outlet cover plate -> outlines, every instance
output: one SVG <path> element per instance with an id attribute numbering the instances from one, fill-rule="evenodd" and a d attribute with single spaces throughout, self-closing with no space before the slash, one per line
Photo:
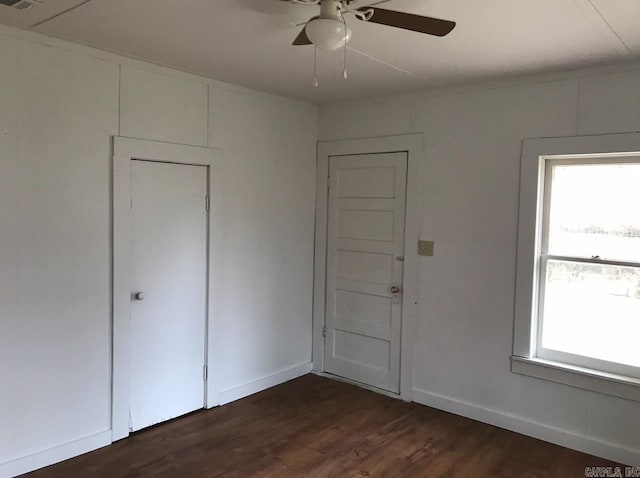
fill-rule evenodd
<path id="1" fill-rule="evenodd" d="M 421 256 L 431 257 L 434 256 L 434 241 L 424 241 L 420 240 L 418 244 L 418 254 Z"/>

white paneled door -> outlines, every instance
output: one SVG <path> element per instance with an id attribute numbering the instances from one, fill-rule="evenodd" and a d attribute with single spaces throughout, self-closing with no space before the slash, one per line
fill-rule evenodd
<path id="1" fill-rule="evenodd" d="M 329 157 L 329 188 L 327 240 L 327 269 L 325 357 L 325 370 L 330 373 L 399 394 L 400 359 L 402 308 L 402 290 L 407 171 L 407 152 Z"/>
<path id="2" fill-rule="evenodd" d="M 206 167 L 158 162 L 131 160 L 131 216 L 132 246 L 131 283 L 133 288 L 131 296 L 130 401 L 130 429 L 135 431 L 204 407 L 205 394 L 205 353 L 207 265 L 207 221 L 206 200 L 208 188 Z"/>

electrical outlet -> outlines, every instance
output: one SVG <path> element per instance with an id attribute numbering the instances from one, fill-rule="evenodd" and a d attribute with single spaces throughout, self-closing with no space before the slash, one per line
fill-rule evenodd
<path id="1" fill-rule="evenodd" d="M 434 256 L 434 242 L 432 241 L 419 241 L 418 246 L 418 254 L 421 256 L 431 257 Z"/>

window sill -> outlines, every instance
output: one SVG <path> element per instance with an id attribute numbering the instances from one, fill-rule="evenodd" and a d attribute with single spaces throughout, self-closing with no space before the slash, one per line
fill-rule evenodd
<path id="1" fill-rule="evenodd" d="M 542 359 L 511 356 L 512 363 L 511 368 L 512 372 L 579 388 L 640 402 L 640 379 L 598 371 L 590 369 Z"/>

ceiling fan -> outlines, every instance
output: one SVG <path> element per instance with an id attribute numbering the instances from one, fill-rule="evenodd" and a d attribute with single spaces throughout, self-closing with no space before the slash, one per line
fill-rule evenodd
<path id="1" fill-rule="evenodd" d="M 351 31 L 345 20 L 345 14 L 352 14 L 360 21 L 379 24 L 421 33 L 442 37 L 450 33 L 455 28 L 456 22 L 380 8 L 376 6 L 392 0 L 383 0 L 360 6 L 355 5 L 362 0 L 281 0 L 300 5 L 313 6 L 320 5 L 320 14 L 311 18 L 308 22 L 304 23 L 304 28 L 294 40 L 293 45 L 314 45 L 318 48 L 326 50 L 335 50 L 345 46 L 351 38 Z"/>

